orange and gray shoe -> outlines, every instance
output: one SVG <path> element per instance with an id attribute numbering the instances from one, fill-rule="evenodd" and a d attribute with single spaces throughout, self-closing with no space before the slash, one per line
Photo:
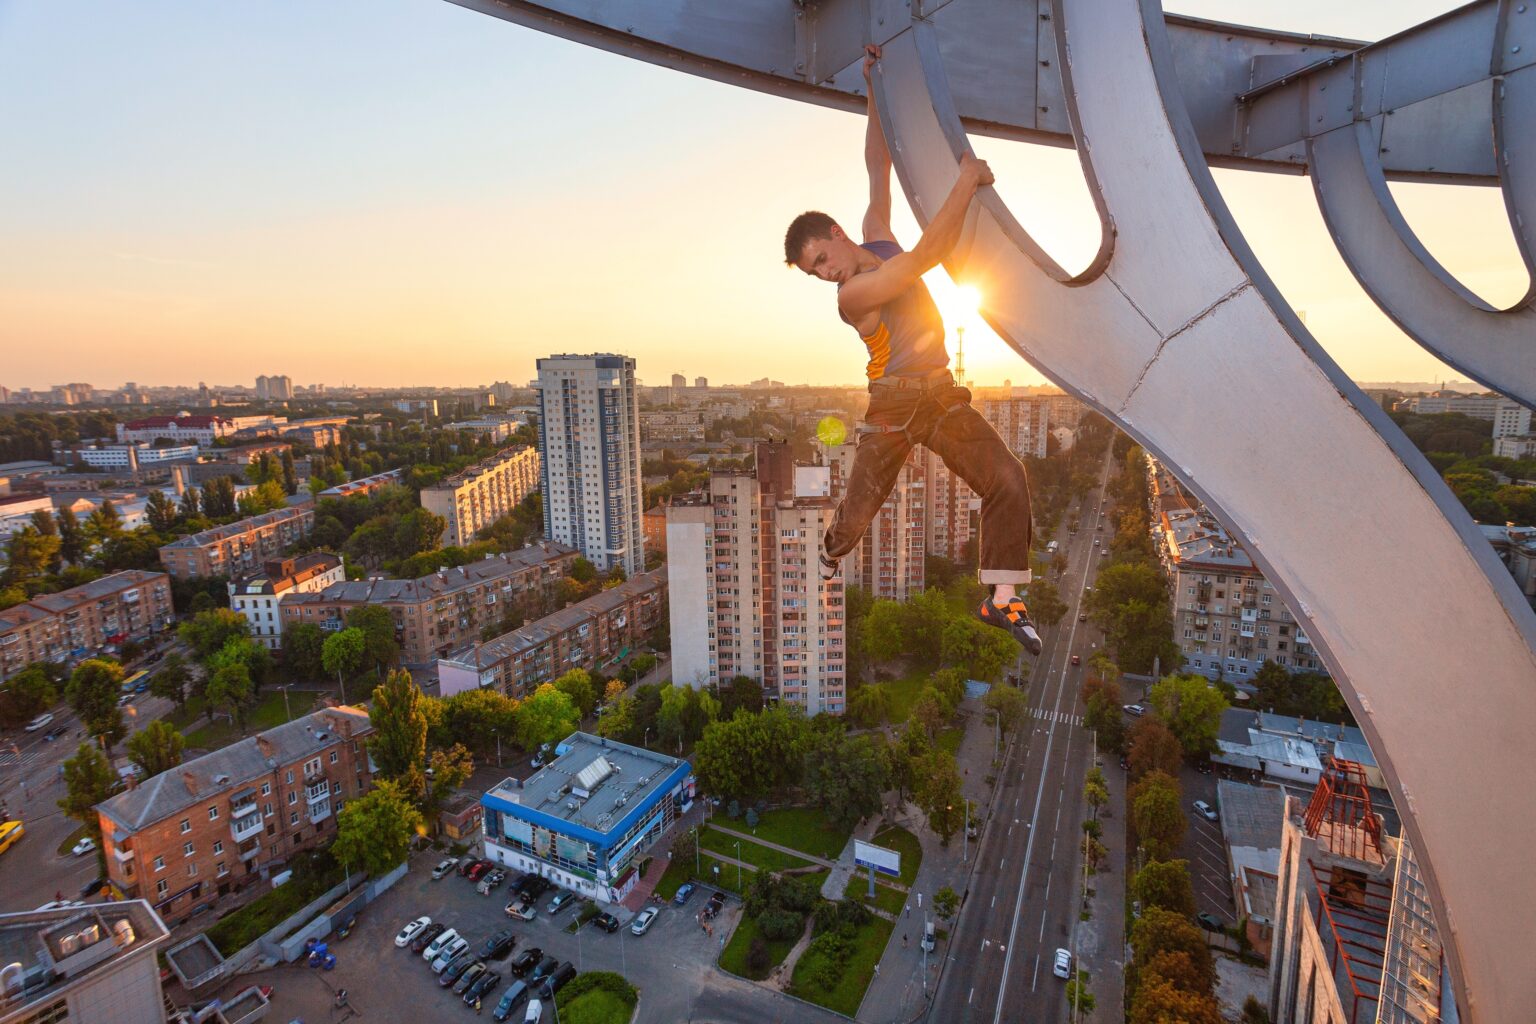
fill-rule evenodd
<path id="1" fill-rule="evenodd" d="M 989 597 L 984 599 L 977 611 L 977 616 L 983 623 L 1009 631 L 1013 636 L 1030 654 L 1038 656 L 1044 647 L 1034 624 L 1029 618 L 1027 608 L 1023 600 L 1017 597 L 1011 598 L 1006 605 L 999 606 Z"/>

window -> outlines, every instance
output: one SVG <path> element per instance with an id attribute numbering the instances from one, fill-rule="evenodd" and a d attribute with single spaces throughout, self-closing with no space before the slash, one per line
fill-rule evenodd
<path id="1" fill-rule="evenodd" d="M 188 864 L 187 875 L 190 877 L 196 876 L 198 872 L 197 869 L 197 865 L 195 862 L 189 865 Z"/>
<path id="2" fill-rule="evenodd" d="M 290 825 L 297 825 L 299 818 L 298 811 L 292 811 L 290 814 Z"/>
<path id="3" fill-rule="evenodd" d="M 190 819 L 182 819 L 179 827 L 182 834 L 189 833 L 191 830 Z"/>
<path id="4" fill-rule="evenodd" d="M 271 784 L 267 782 L 263 782 L 261 789 L 261 796 L 267 796 L 271 794 Z"/>
<path id="5" fill-rule="evenodd" d="M 269 817 L 272 815 L 273 811 L 272 804 L 269 802 L 263 804 L 263 815 Z"/>
<path id="6" fill-rule="evenodd" d="M 154 868 L 156 872 L 163 870 L 165 866 L 163 857 L 157 856 L 154 860 Z"/>
<path id="7" fill-rule="evenodd" d="M 285 782 L 288 784 L 292 784 L 294 780 L 294 774 L 292 770 L 288 770 L 285 774 Z"/>
<path id="8" fill-rule="evenodd" d="M 188 842 L 184 844 L 184 857 L 189 857 L 193 855 L 195 851 L 194 843 Z"/>
<path id="9" fill-rule="evenodd" d="M 294 805 L 297 801 L 297 791 L 290 791 L 288 795 L 288 805 Z"/>
<path id="10" fill-rule="evenodd" d="M 168 882 L 165 880 L 159 880 L 156 885 L 156 892 L 157 896 L 162 897 L 166 896 L 168 892 Z"/>
<path id="11" fill-rule="evenodd" d="M 208 816 L 209 820 L 217 820 L 219 817 L 219 810 L 217 806 L 210 806 L 208 809 Z"/>
<path id="12" fill-rule="evenodd" d="M 217 877 L 223 877 L 229 873 L 227 868 L 225 862 L 221 861 L 217 863 L 216 867 Z"/>
<path id="13" fill-rule="evenodd" d="M 329 763 L 333 765 L 338 763 L 339 757 L 338 752 L 333 750 L 329 754 Z"/>
<path id="14" fill-rule="evenodd" d="M 212 851 L 214 855 L 219 855 L 223 853 L 223 846 L 222 841 L 215 841 L 213 844 Z"/>

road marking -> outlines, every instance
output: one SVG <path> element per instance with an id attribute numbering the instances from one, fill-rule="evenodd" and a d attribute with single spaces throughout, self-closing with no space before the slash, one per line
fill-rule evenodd
<path id="1" fill-rule="evenodd" d="M 1037 953 L 1035 958 L 1034 969 L 1031 984 L 1031 991 L 1033 992 L 1037 990 L 1038 973 L 1039 963 L 1039 954 Z"/>
<path id="2" fill-rule="evenodd" d="M 968 1005 L 972 1003 L 974 998 L 974 985 L 969 991 L 967 1001 Z"/>

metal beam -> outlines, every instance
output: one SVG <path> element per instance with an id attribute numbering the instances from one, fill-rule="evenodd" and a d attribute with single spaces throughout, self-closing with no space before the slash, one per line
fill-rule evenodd
<path id="1" fill-rule="evenodd" d="M 1104 412 L 1173 469 L 1235 534 L 1304 625 L 1371 742 L 1425 870 L 1465 1020 L 1481 1024 L 1517 1019 L 1536 1001 L 1536 978 L 1522 949 L 1536 908 L 1536 887 L 1488 882 L 1521 877 L 1536 833 L 1536 790 L 1507 786 L 1496 819 L 1468 795 L 1490 777 L 1520 778 L 1536 716 L 1536 617 L 1470 518 L 1431 466 L 1315 342 L 1258 265 L 1216 188 L 1177 96 L 1169 44 L 1154 0 L 1070 0 L 1056 29 L 1076 147 L 1106 222 L 1099 257 L 1092 270 L 1068 279 L 1016 222 L 993 190 L 984 191 L 949 271 L 984 295 L 982 313 L 1003 338 L 1051 379 Z M 968 142 L 945 76 L 933 26 L 920 23 L 888 45 L 876 78 L 884 124 L 901 181 L 920 222 L 926 223 L 948 192 Z"/>

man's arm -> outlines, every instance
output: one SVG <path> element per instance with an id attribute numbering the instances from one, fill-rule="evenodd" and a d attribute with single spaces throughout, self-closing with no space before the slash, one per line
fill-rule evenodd
<path id="1" fill-rule="evenodd" d="M 875 270 L 857 275 L 842 285 L 839 292 L 839 308 L 852 320 L 865 315 L 899 295 L 950 254 L 959 240 L 969 205 L 979 187 L 992 184 L 995 178 L 985 162 L 968 152 L 961 160 L 959 176 L 949 195 L 912 250 L 892 257 Z"/>
<path id="2" fill-rule="evenodd" d="M 884 135 L 879 122 L 875 92 L 872 83 L 872 70 L 880 55 L 880 47 L 868 44 L 863 65 L 863 72 L 866 85 L 868 118 L 866 131 L 865 160 L 869 183 L 869 205 L 863 220 L 863 238 L 865 242 L 883 240 L 895 241 L 890 225 L 892 203 L 890 181 L 892 162 Z"/>

